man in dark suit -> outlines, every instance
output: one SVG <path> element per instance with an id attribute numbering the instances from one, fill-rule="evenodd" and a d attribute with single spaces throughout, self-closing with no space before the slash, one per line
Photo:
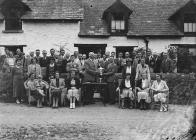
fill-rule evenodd
<path id="1" fill-rule="evenodd" d="M 89 54 L 89 59 L 86 60 L 84 64 L 84 69 L 85 67 L 83 82 L 95 82 L 96 80 L 96 75 L 100 74 L 96 71 L 96 67 L 93 60 L 94 58 L 94 54 L 95 53 L 91 52 Z M 85 98 L 86 103 L 84 104 L 87 104 L 93 101 L 93 95 L 92 91 L 93 93 L 92 87 L 90 87 L 88 86 L 86 90 L 87 92 L 85 96 L 86 100 Z"/>
<path id="2" fill-rule="evenodd" d="M 40 54 L 40 50 L 38 48 L 35 53 L 36 56 L 35 57 L 36 60 L 39 65 L 40 65 L 40 58 L 41 58 Z"/>
<path id="3" fill-rule="evenodd" d="M 115 102 L 115 87 L 116 89 L 115 84 L 115 74 L 117 71 L 117 66 L 114 62 L 114 58 L 112 57 L 110 57 L 108 61 L 110 62 L 110 63 L 107 68 L 106 70 L 107 70 L 105 74 L 104 72 L 104 76 L 106 76 L 106 81 L 108 84 L 109 100 L 110 104 L 114 104 Z"/>
<path id="4" fill-rule="evenodd" d="M 153 54 L 152 56 L 150 50 L 149 52 L 148 50 L 147 55 L 145 59 L 145 63 L 149 66 L 150 72 L 154 72 L 155 58 L 154 60 Z"/>
<path id="5" fill-rule="evenodd" d="M 48 57 L 47 56 L 47 51 L 45 50 L 42 51 L 43 57 L 40 58 L 40 64 L 42 71 L 42 76 L 44 80 L 47 80 L 46 73 L 46 69 L 49 64 L 50 61 Z"/>
<path id="6" fill-rule="evenodd" d="M 123 68 L 122 62 L 123 64 L 123 53 L 121 52 L 119 53 L 118 54 L 118 58 L 115 59 L 115 61 L 118 67 L 118 71 L 116 72 L 121 73 Z"/>
<path id="7" fill-rule="evenodd" d="M 161 66 L 162 60 L 160 55 L 159 57 L 159 55 L 155 53 L 154 56 L 154 63 L 155 61 L 154 68 L 154 73 L 160 73 Z"/>
<path id="8" fill-rule="evenodd" d="M 130 58 L 126 60 L 126 64 L 123 68 L 122 73 L 122 77 L 125 78 L 127 73 L 129 73 L 131 76 L 131 80 L 133 78 L 134 80 L 136 72 L 136 71 L 134 67 L 132 65 L 132 59 Z"/>
<path id="9" fill-rule="evenodd" d="M 161 72 L 166 73 L 172 73 L 173 71 L 173 62 L 169 57 L 167 54 L 168 53 L 163 53 L 163 60 L 161 64 Z"/>

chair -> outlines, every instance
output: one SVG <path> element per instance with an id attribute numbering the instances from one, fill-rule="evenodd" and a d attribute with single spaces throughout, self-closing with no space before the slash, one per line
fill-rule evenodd
<path id="1" fill-rule="evenodd" d="M 28 83 L 29 79 L 24 82 L 24 87 L 25 87 L 28 98 L 28 101 L 29 105 L 32 103 L 30 102 L 36 101 L 32 95 L 31 97 L 31 93 L 30 90 L 28 86 Z M 46 81 L 42 80 L 42 81 L 46 87 L 46 89 L 49 89 L 49 85 Z M 38 79 L 35 79 L 35 81 L 38 81 Z"/>

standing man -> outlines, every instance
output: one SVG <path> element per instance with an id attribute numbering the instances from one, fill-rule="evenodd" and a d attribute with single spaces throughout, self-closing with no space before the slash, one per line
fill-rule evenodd
<path id="1" fill-rule="evenodd" d="M 172 73 L 173 71 L 173 62 L 169 57 L 167 54 L 168 53 L 163 53 L 163 59 L 161 65 L 161 72 L 166 73 Z"/>
<path id="2" fill-rule="evenodd" d="M 154 73 L 160 73 L 162 60 L 161 59 L 160 55 L 159 55 L 156 53 L 154 53 L 154 62 L 155 60 L 154 69 Z"/>
<path id="3" fill-rule="evenodd" d="M 57 57 L 56 59 L 55 52 L 55 50 L 52 48 L 50 51 L 49 61 L 50 59 L 54 59 L 56 62 Z"/>
<path id="4" fill-rule="evenodd" d="M 42 52 L 43 57 L 40 58 L 40 64 L 42 71 L 42 76 L 44 80 L 47 80 L 46 73 L 46 69 L 50 62 L 49 58 L 47 56 L 47 52 L 48 51 L 44 50 Z"/>
<path id="5" fill-rule="evenodd" d="M 114 58 L 111 56 L 108 61 L 110 62 L 106 70 L 107 70 L 107 72 L 103 74 L 106 76 L 106 81 L 108 84 L 109 99 L 109 103 L 111 104 L 115 104 L 115 87 L 116 89 L 115 82 L 115 74 L 117 71 L 117 66 L 114 62 Z"/>
<path id="6" fill-rule="evenodd" d="M 96 67 L 93 61 L 94 57 L 94 53 L 92 52 L 90 52 L 89 55 L 89 59 L 86 60 L 84 64 L 85 71 L 84 72 L 84 77 L 83 81 L 84 83 L 87 82 L 95 82 L 96 80 L 96 75 L 97 75 L 100 73 L 96 71 Z M 92 87 L 87 87 L 86 91 L 88 92 L 84 94 L 86 94 L 85 96 L 86 100 L 85 98 L 86 103 L 84 104 L 88 104 L 92 102 L 93 102 L 93 94 Z"/>
<path id="7" fill-rule="evenodd" d="M 57 58 L 57 64 L 56 62 L 57 66 L 57 70 L 59 71 L 61 77 L 62 72 L 63 74 L 64 72 L 65 63 L 64 65 L 65 60 L 64 62 L 65 56 L 64 57 L 65 53 L 64 49 L 60 49 L 60 53 L 58 57 Z"/>
<path id="8" fill-rule="evenodd" d="M 40 57 L 41 59 L 40 54 L 40 50 L 38 48 L 35 53 L 36 54 L 35 58 L 37 62 L 37 64 L 41 65 L 40 64 Z"/>
<path id="9" fill-rule="evenodd" d="M 121 73 L 122 72 L 123 66 L 123 53 L 122 52 L 118 53 L 118 59 L 117 57 L 115 61 L 118 67 L 118 71 L 116 72 Z"/>
<path id="10" fill-rule="evenodd" d="M 132 65 L 132 59 L 130 58 L 126 60 L 126 64 L 123 68 L 122 73 L 122 77 L 125 78 L 126 76 L 126 74 L 130 74 L 132 79 L 136 78 L 135 77 L 135 71 L 133 66 Z"/>
<path id="11" fill-rule="evenodd" d="M 154 71 L 155 60 L 153 56 L 153 54 L 152 56 L 150 51 L 148 51 L 147 54 L 145 61 L 146 63 L 149 67 L 151 73 L 155 72 Z"/>

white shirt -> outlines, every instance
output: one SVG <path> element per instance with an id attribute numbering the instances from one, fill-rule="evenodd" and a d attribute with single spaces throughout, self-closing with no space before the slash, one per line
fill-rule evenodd
<path id="1" fill-rule="evenodd" d="M 125 80 L 125 87 L 127 88 L 131 88 L 130 80 Z"/>
<path id="2" fill-rule="evenodd" d="M 131 75 L 131 66 L 127 66 L 126 71 L 126 73 L 130 73 Z"/>

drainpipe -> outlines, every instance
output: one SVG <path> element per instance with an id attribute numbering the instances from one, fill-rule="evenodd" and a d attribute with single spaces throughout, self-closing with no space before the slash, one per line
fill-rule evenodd
<path id="1" fill-rule="evenodd" d="M 147 57 L 147 53 L 149 48 L 148 46 L 149 42 L 149 37 L 144 37 L 144 42 L 146 46 L 146 55 Z"/>

